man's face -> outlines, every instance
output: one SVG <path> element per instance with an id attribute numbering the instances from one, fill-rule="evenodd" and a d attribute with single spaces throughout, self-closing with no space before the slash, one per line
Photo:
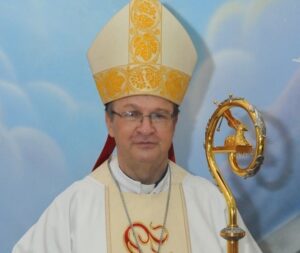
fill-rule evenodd
<path id="1" fill-rule="evenodd" d="M 160 164 L 168 158 L 168 151 L 171 145 L 177 119 L 177 117 L 161 122 L 156 122 L 148 117 L 144 117 L 139 121 L 131 121 L 117 114 L 124 114 L 124 112 L 137 112 L 146 115 L 156 113 L 164 115 L 170 115 L 173 113 L 174 107 L 172 103 L 167 100 L 155 96 L 145 95 L 138 95 L 120 99 L 113 102 L 112 107 L 114 114 L 110 115 L 106 114 L 106 122 L 110 136 L 115 138 L 117 149 L 118 158 L 120 163 L 129 165 L 133 163 L 147 163 Z"/>

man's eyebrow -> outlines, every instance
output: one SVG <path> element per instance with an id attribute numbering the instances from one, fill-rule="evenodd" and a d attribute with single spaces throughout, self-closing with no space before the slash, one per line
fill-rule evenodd
<path id="1" fill-rule="evenodd" d="M 122 107 L 125 109 L 127 108 L 137 110 L 141 110 L 143 109 L 139 106 L 134 104 L 127 104 Z M 150 111 L 155 112 L 169 112 L 169 110 L 165 108 L 157 107 L 158 108 L 154 108 Z"/>
<path id="2" fill-rule="evenodd" d="M 126 108 L 130 107 L 129 108 L 137 109 L 141 108 L 137 105 L 135 104 L 126 104 L 121 107 Z"/>

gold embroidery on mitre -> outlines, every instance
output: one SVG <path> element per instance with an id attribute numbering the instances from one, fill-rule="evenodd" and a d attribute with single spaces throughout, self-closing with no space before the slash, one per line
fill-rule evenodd
<path id="1" fill-rule="evenodd" d="M 154 91 L 158 89 L 159 89 L 161 82 L 161 77 L 162 75 L 161 70 L 159 67 L 148 65 L 137 65 L 136 67 L 130 68 L 129 73 L 128 81 L 130 86 L 134 89 L 140 91 Z"/>
<path id="2" fill-rule="evenodd" d="M 153 34 L 147 33 L 148 34 L 138 35 L 134 36 L 131 42 L 131 58 L 134 63 L 139 62 L 152 62 L 156 63 L 159 56 L 158 52 L 160 47 L 160 43 L 157 39 Z"/>
<path id="3" fill-rule="evenodd" d="M 183 98 L 189 82 L 190 76 L 185 73 L 175 69 L 170 68 L 166 66 L 148 64 L 144 65 L 139 64 L 139 65 L 127 67 L 127 65 L 115 67 L 95 74 L 94 77 L 98 91 L 104 104 L 123 97 L 134 95 L 156 95 L 167 99 L 177 104 L 180 104 Z"/>
<path id="4" fill-rule="evenodd" d="M 127 77 L 127 73 L 126 68 L 118 67 L 120 68 L 112 68 L 94 75 L 94 77 L 98 91 L 104 103 L 107 103 L 104 101 L 111 101 L 116 99 L 122 96 L 126 89 Z"/>
<path id="5" fill-rule="evenodd" d="M 171 101 L 179 105 L 183 98 L 189 82 L 190 76 L 181 71 L 162 65 L 162 7 L 159 0 L 131 0 L 129 7 L 129 33 L 128 64 L 114 67 L 94 74 L 94 76 L 99 94 L 104 104 L 126 96 L 137 95 L 154 95 L 162 97 Z"/>
<path id="6" fill-rule="evenodd" d="M 188 85 L 190 78 L 188 75 L 184 74 L 183 73 L 173 69 L 167 68 L 166 71 L 165 87 L 164 91 L 175 101 L 180 101 L 182 100 Z"/>
<path id="7" fill-rule="evenodd" d="M 129 10 L 130 11 L 129 16 L 129 64 L 146 63 L 150 63 L 154 64 L 161 63 L 161 18 L 161 3 L 157 0 L 133 0 L 130 5 Z"/>

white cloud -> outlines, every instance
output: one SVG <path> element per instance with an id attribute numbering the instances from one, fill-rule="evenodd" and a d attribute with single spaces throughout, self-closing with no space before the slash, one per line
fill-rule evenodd
<path id="1" fill-rule="evenodd" d="M 246 34 L 256 23 L 262 15 L 265 10 L 279 1 L 280 0 L 255 0 L 253 1 L 246 1 L 242 2 L 236 1 L 228 1 L 219 8 L 214 14 L 211 18 L 207 28 L 207 32 L 206 37 L 209 45 L 214 45 L 218 39 L 217 36 L 221 31 L 225 23 L 235 18 L 239 19 L 238 23 L 235 19 L 234 25 L 239 27 L 241 34 L 242 35 Z"/>
<path id="2" fill-rule="evenodd" d="M 65 186 L 66 182 L 70 181 L 70 176 L 67 169 L 67 166 L 63 152 L 55 140 L 42 131 L 28 127 L 24 127 L 8 128 L 0 124 L 0 166 L 1 170 L 0 185 L 0 192 L 1 204 L 4 208 L 1 212 L 1 221 L 7 229 L 7 239 L 13 239 L 14 243 L 37 219 L 43 210 L 49 203 Z"/>
<path id="3" fill-rule="evenodd" d="M 37 165 L 42 166 L 38 169 L 45 171 L 46 167 L 52 168 L 56 168 L 60 170 L 65 167 L 64 155 L 58 144 L 49 136 L 45 133 L 36 129 L 30 128 L 20 127 L 14 128 L 10 131 L 12 137 L 15 141 L 19 148 L 22 154 L 29 164 L 33 165 Z"/>
<path id="4" fill-rule="evenodd" d="M 244 6 L 243 4 L 236 1 L 231 1 L 222 5 L 214 14 L 211 18 L 207 28 L 207 41 L 209 44 L 213 44 L 215 40 L 216 35 L 220 30 L 222 28 L 222 24 L 234 16 L 238 15 L 239 17 L 245 10 Z"/>
<path id="5" fill-rule="evenodd" d="M 59 106 L 73 112 L 78 108 L 76 101 L 65 91 L 59 87 L 46 82 L 41 82 L 33 84 L 29 89 L 23 84 L 22 88 L 16 81 L 0 80 L 0 167 L 5 177 L 15 181 L 27 175 L 31 175 L 37 172 L 47 180 L 47 177 L 53 175 L 62 175 L 67 173 L 67 167 L 63 151 L 56 141 L 56 140 L 43 130 L 39 130 L 37 127 L 43 119 L 37 116 L 36 111 L 47 102 L 47 98 L 51 97 L 51 101 L 55 104 L 59 101 Z M 15 68 L 9 62 L 9 58 L 0 52 L 0 58 L 5 60 L 7 67 L 13 70 Z M 29 92 L 30 88 L 38 90 L 39 103 L 35 103 L 34 96 Z M 65 111 L 60 110 L 55 112 L 56 115 L 65 115 Z"/>
<path id="6" fill-rule="evenodd" d="M 11 61 L 9 58 L 1 48 L 0 49 L 0 75 L 1 79 L 5 79 L 4 78 L 8 80 L 16 80 L 16 77 L 15 70 Z"/>
<path id="7" fill-rule="evenodd" d="M 30 98 L 28 96 L 19 86 L 14 83 L 8 81 L 2 80 L 0 80 L 0 94 L 4 97 L 8 96 L 13 97 L 14 97 L 15 101 L 23 101 L 27 106 L 31 106 Z"/>
<path id="8" fill-rule="evenodd" d="M 29 85 L 30 91 L 35 92 L 44 97 L 46 97 L 50 98 L 53 102 L 54 103 L 59 102 L 62 109 L 64 108 L 68 110 L 70 112 L 75 112 L 78 108 L 79 107 L 77 101 L 74 100 L 72 96 L 67 93 L 61 86 L 56 85 L 56 84 L 45 81 L 41 81 L 37 82 L 31 82 Z"/>
<path id="9" fill-rule="evenodd" d="M 1 170 L 0 185 L 0 197 L 5 210 L 1 210 L 1 220 L 4 216 L 4 227 L 8 227 L 6 238 L 17 240 L 21 235 L 40 215 L 43 210 L 57 194 L 61 191 L 70 183 L 71 179 L 68 168 L 72 162 L 66 161 L 67 151 L 63 149 L 63 144 L 58 143 L 60 142 L 57 132 L 45 130 L 51 120 L 59 128 L 66 125 L 71 125 L 70 120 L 67 116 L 77 112 L 78 106 L 76 101 L 63 89 L 48 82 L 36 82 L 30 85 L 18 83 L 14 77 L 14 67 L 10 62 L 8 57 L 4 54 L 0 52 L 0 70 L 11 74 L 7 75 L 1 75 L 0 86 L 0 166 Z"/>
<path id="10" fill-rule="evenodd" d="M 246 13 L 243 24 L 245 30 L 251 29 L 251 28 L 259 19 L 262 15 L 264 11 L 272 5 L 276 4 L 276 3 L 281 0 L 257 0 L 253 1 L 250 1 L 249 4 L 245 5 L 246 11 Z"/>
<path id="11" fill-rule="evenodd" d="M 27 127 L 18 127 L 9 129 L 3 125 L 0 125 L 0 166 L 2 169 L 2 173 L 9 175 L 10 178 L 19 179 L 28 176 L 34 173 L 38 172 L 44 175 L 47 181 L 47 176 L 57 173 L 61 174 L 65 173 L 66 165 L 65 159 L 62 151 L 56 142 L 46 134 L 39 130 Z"/>
<path id="12" fill-rule="evenodd" d="M 255 60 L 253 55 L 249 52 L 241 49 L 235 48 L 227 48 L 229 49 L 225 49 L 219 52 L 214 55 L 214 58 L 216 65 L 222 65 L 223 68 L 226 65 L 230 65 L 245 62 L 249 64 L 251 64 L 255 63 Z"/>
<path id="13" fill-rule="evenodd" d="M 254 55 L 250 52 L 238 48 L 236 49 L 227 49 L 221 50 L 213 55 L 214 61 L 216 68 L 209 89 L 209 95 L 210 99 L 225 99 L 228 95 L 232 94 L 235 96 L 242 96 L 250 91 L 254 88 L 260 84 L 252 83 L 252 78 L 255 74 L 256 70 L 256 60 Z"/>
<path id="14" fill-rule="evenodd" d="M 18 146 L 11 135 L 8 129 L 0 123 L 0 165 L 4 178 L 8 171 L 9 175 L 13 177 L 20 176 L 20 173 L 22 165 L 22 156 L 18 147 Z"/>
<path id="15" fill-rule="evenodd" d="M 21 124 L 33 124 L 36 122 L 36 118 L 35 111 L 29 96 L 24 90 L 19 87 L 16 83 L 2 80 L 0 80 L 0 120 L 8 126 L 13 126 Z"/>
<path id="16" fill-rule="evenodd" d="M 293 58 L 292 61 L 295 62 L 300 63 L 300 57 L 296 58 Z"/>
<path id="17" fill-rule="evenodd" d="M 0 80 L 0 104 L 2 117 L 0 123 L 0 167 L 6 170 L 6 174 L 18 177 L 25 174 L 25 171 L 35 169 L 36 167 L 41 168 L 50 166 L 59 169 L 65 168 L 65 159 L 61 149 L 56 143 L 55 140 L 46 133 L 33 127 L 22 127 L 22 125 L 34 125 L 35 116 L 34 111 L 34 107 L 30 98 L 27 93 L 16 84 L 11 82 Z"/>
<path id="18" fill-rule="evenodd" d="M 300 87 L 299 85 L 300 81 L 300 69 L 293 75 L 278 98 L 274 103 L 270 109 L 270 112 L 274 115 L 278 115 L 278 119 L 279 117 L 285 125 L 289 126 L 289 134 L 294 137 L 294 140 L 298 140 L 300 137 L 300 119 L 299 115 L 300 99 L 299 101 Z"/>

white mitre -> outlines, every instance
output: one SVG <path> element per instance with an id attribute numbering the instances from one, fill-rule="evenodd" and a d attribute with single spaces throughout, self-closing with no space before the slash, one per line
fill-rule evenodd
<path id="1" fill-rule="evenodd" d="M 139 95 L 153 95 L 165 98 L 179 105 L 183 98 L 197 60 L 197 54 L 194 46 L 189 36 L 185 30 L 175 17 L 157 0 L 133 0 L 116 14 L 97 36 L 88 52 L 88 58 L 93 75 L 101 98 L 104 104 L 126 96 Z"/>

